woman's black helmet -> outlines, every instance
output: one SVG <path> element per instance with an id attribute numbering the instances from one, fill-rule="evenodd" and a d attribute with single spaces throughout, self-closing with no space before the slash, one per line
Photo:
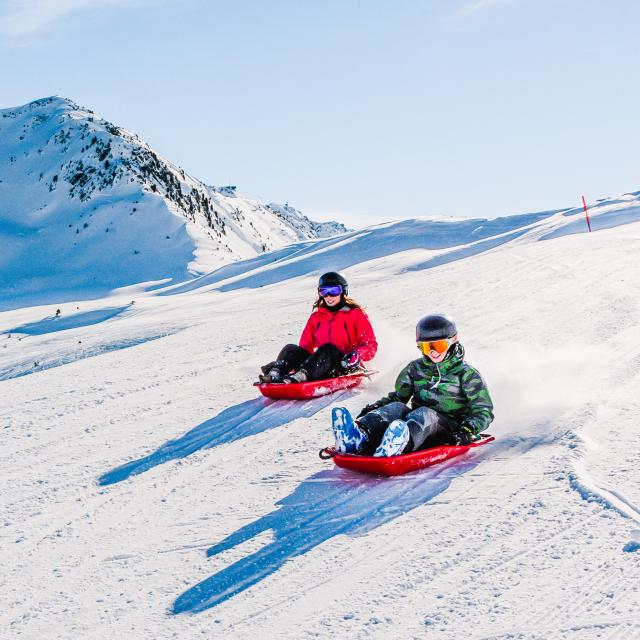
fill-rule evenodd
<path id="1" fill-rule="evenodd" d="M 337 285 L 341 285 L 343 290 L 343 294 L 346 295 L 348 294 L 348 283 L 346 279 L 340 273 L 336 272 L 327 272 L 321 276 L 318 283 L 318 287 Z"/>
<path id="2" fill-rule="evenodd" d="M 451 338 L 457 335 L 457 329 L 454 321 L 448 315 L 435 314 L 431 314 L 420 319 L 416 327 L 416 342 L 426 342 L 440 339 Z"/>

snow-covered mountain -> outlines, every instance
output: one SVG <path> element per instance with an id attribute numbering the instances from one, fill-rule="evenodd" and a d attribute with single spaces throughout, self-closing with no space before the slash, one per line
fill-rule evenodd
<path id="1" fill-rule="evenodd" d="M 63 98 L 49 97 L 20 107 L 0 111 L 0 296 L 34 295 L 49 291 L 89 289 L 95 293 L 128 285 L 161 280 L 182 280 L 234 260 L 247 258 L 293 242 L 338 234 L 347 230 L 339 223 L 315 223 L 289 205 L 266 204 L 236 195 L 235 187 L 217 188 L 205 185 L 155 152 L 136 136 Z"/>

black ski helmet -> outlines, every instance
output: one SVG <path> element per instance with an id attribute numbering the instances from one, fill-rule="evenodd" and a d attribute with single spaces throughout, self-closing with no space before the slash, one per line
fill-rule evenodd
<path id="1" fill-rule="evenodd" d="M 440 314 L 431 314 L 420 319 L 416 327 L 416 342 L 425 342 L 453 337 L 457 335 L 457 329 L 454 321 L 449 316 Z"/>
<path id="2" fill-rule="evenodd" d="M 346 279 L 340 273 L 336 272 L 328 272 L 322 275 L 321 274 L 318 284 L 318 288 L 324 286 L 341 285 L 343 289 L 343 294 L 346 295 L 348 294 L 348 283 Z"/>

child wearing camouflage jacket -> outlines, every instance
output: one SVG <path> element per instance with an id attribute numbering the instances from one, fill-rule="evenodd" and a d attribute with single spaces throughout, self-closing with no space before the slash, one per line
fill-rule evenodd
<path id="1" fill-rule="evenodd" d="M 469 444 L 493 421 L 493 405 L 487 388 L 479 372 L 464 360 L 464 349 L 458 341 L 456 325 L 450 317 L 442 315 L 429 315 L 420 320 L 416 328 L 416 343 L 424 356 L 409 363 L 398 376 L 394 391 L 374 403 L 363 408 L 354 422 L 346 409 L 341 407 L 333 409 L 333 425 L 337 451 L 341 453 L 357 453 L 365 455 L 384 456 L 398 455 L 442 444 Z"/>

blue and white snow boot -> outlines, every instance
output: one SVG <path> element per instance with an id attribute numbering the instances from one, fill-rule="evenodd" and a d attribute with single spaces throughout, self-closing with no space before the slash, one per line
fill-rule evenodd
<path id="1" fill-rule="evenodd" d="M 407 424 L 404 420 L 398 419 L 392 422 L 387 428 L 380 444 L 375 451 L 373 457 L 387 457 L 401 455 L 409 441 L 410 435 L 409 429 Z"/>
<path id="2" fill-rule="evenodd" d="M 347 409 L 343 407 L 334 407 L 332 410 L 332 420 L 335 442 L 335 448 L 336 452 L 354 454 L 359 452 L 364 444 L 367 440 L 367 436 L 354 422 L 352 417 Z"/>

